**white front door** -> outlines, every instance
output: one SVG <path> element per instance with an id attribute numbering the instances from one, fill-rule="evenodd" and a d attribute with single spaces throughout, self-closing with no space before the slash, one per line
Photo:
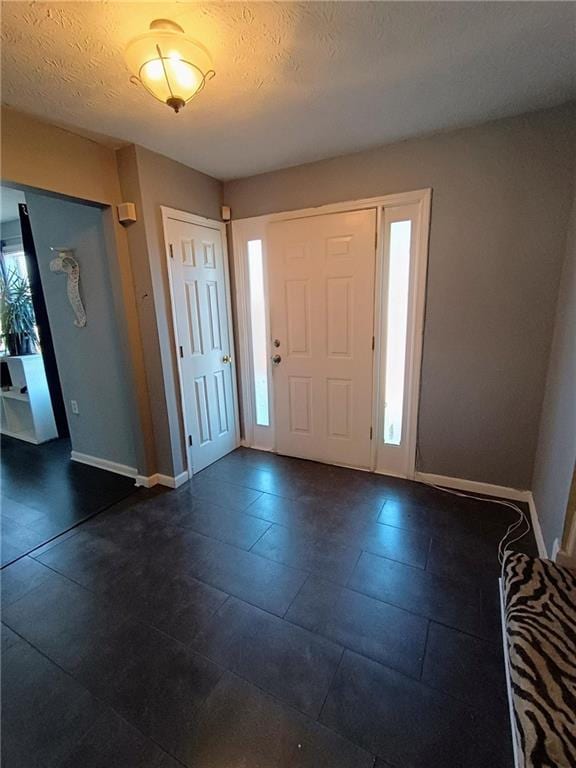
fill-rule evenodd
<path id="1" fill-rule="evenodd" d="M 374 291 L 376 236 L 376 210 L 368 209 L 270 223 L 268 232 L 270 304 L 272 351 L 276 361 L 273 366 L 276 440 L 276 449 L 279 453 L 361 468 L 371 468 Z"/>
<path id="2" fill-rule="evenodd" d="M 195 473 L 233 450 L 237 445 L 232 353 L 232 342 L 229 329 L 228 302 L 222 233 L 220 228 L 200 225 L 169 217 L 166 221 L 166 238 L 169 245 L 170 275 L 176 338 L 179 359 L 181 388 L 189 463 Z"/>

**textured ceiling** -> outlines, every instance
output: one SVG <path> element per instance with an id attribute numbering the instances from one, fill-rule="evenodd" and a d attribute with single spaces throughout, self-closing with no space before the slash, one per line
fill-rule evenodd
<path id="1" fill-rule="evenodd" d="M 556 104 L 576 96 L 575 3 L 546 2 L 389 3 L 385 2 L 244 3 L 6 2 L 2 4 L 2 97 L 6 104 L 58 123 L 138 143 L 220 178 L 232 178 L 357 150 L 403 138 Z M 127 42 L 158 16 L 177 20 L 190 35 L 202 41 L 212 53 L 217 77 L 178 116 L 130 83 L 122 52 Z"/>

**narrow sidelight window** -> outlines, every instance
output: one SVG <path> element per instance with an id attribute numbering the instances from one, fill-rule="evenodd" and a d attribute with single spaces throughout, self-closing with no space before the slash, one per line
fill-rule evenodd
<path id="1" fill-rule="evenodd" d="M 410 265 L 411 220 L 392 222 L 390 226 L 387 310 L 385 394 L 384 428 L 383 443 L 391 445 L 400 445 L 402 438 L 402 428 L 404 405 L 405 375 Z"/>
<path id="2" fill-rule="evenodd" d="M 247 241 L 250 300 L 250 318 L 253 371 L 254 401 L 256 424 L 260 426 L 270 426 L 268 379 L 268 365 L 265 294 L 264 285 L 264 271 L 262 247 L 262 239 Z"/>

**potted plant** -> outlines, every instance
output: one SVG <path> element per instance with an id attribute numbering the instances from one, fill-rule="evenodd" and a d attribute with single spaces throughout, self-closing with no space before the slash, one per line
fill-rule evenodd
<path id="1" fill-rule="evenodd" d="M 23 278 L 16 270 L 0 271 L 0 319 L 1 335 L 5 340 L 8 353 L 14 356 L 20 356 L 35 353 L 38 341 L 35 324 L 35 319 L 30 289 L 27 279 Z"/>

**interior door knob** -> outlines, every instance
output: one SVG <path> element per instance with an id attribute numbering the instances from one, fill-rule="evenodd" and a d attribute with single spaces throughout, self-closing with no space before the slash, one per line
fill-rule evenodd
<path id="1" fill-rule="evenodd" d="M 275 365 L 279 365 L 282 359 L 280 355 L 279 354 L 275 354 L 272 358 L 272 363 Z"/>
<path id="2" fill-rule="evenodd" d="M 230 364 L 232 361 L 232 356 L 230 355 L 224 355 L 222 359 L 222 362 L 226 364 Z"/>

